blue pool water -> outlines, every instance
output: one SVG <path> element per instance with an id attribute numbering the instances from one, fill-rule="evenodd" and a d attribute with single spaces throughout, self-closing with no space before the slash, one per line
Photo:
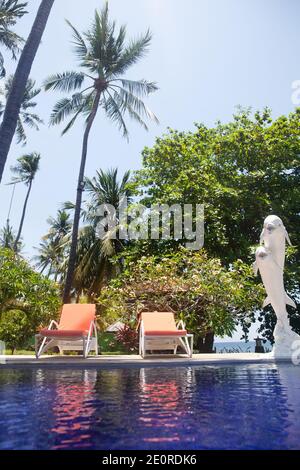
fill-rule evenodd
<path id="1" fill-rule="evenodd" d="M 0 449 L 143 449 L 148 450 L 173 449 L 298 449 L 300 445 L 300 368 L 288 364 L 270 365 L 251 365 L 118 369 L 71 369 L 0 369 Z"/>

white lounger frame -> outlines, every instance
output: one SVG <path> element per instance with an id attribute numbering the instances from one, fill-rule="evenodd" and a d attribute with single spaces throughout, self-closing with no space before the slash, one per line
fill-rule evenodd
<path id="1" fill-rule="evenodd" d="M 173 350 L 172 356 L 177 354 L 177 349 L 180 345 L 184 349 L 187 355 L 191 358 L 193 354 L 193 334 L 187 334 L 183 336 L 177 336 L 173 335 L 167 336 L 163 335 L 149 335 L 145 336 L 144 329 L 143 320 L 141 320 L 140 328 L 139 347 L 139 353 L 144 359 L 147 355 L 147 351 L 152 350 L 152 351 L 165 350 Z M 181 319 L 177 325 L 176 325 L 178 329 L 185 330 L 185 325 Z"/>
<path id="2" fill-rule="evenodd" d="M 95 351 L 96 355 L 98 355 L 98 340 L 96 324 L 93 320 L 90 325 L 89 331 L 87 336 L 83 336 L 79 334 L 78 337 L 58 337 L 60 338 L 45 337 L 39 333 L 35 337 L 35 353 L 37 359 L 45 352 L 49 349 L 54 347 L 58 347 L 61 355 L 65 351 L 82 351 L 84 358 L 88 357 L 90 351 Z M 54 325 L 58 330 L 58 324 L 56 321 L 52 320 L 48 328 L 48 330 L 54 329 Z M 40 345 L 41 338 L 43 339 Z"/>

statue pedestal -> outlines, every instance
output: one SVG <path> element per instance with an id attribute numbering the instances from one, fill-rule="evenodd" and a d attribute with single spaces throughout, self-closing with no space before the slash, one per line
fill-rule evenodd
<path id="1" fill-rule="evenodd" d="M 276 325 L 274 332 L 274 338 L 275 342 L 271 354 L 272 357 L 277 358 L 288 359 L 292 360 L 292 356 L 296 348 L 299 348 L 300 344 L 300 336 L 293 331 L 290 326 L 283 328 L 278 325 Z M 294 342 L 298 342 L 298 346 L 296 343 Z"/>

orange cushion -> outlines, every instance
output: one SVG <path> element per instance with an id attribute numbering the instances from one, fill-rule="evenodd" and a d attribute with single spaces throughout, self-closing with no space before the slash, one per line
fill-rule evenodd
<path id="1" fill-rule="evenodd" d="M 175 321 L 174 314 L 171 312 L 143 312 L 141 315 L 141 319 L 143 322 L 144 332 L 145 336 L 155 335 L 158 336 L 184 336 L 188 333 L 184 330 L 178 330 Z"/>
<path id="2" fill-rule="evenodd" d="M 95 320 L 96 308 L 94 304 L 65 304 L 63 307 L 59 324 L 59 330 L 68 330 L 81 331 L 89 331 L 90 326 L 91 322 Z"/>
<path id="3" fill-rule="evenodd" d="M 40 334 L 45 337 L 50 337 L 54 338 L 59 337 L 78 337 L 87 336 L 89 332 L 85 331 L 73 330 L 52 330 L 44 329 L 42 330 L 41 330 Z"/>

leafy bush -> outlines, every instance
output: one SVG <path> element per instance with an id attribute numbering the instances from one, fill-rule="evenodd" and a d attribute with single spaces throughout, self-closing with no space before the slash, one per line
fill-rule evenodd
<path id="1" fill-rule="evenodd" d="M 138 334 L 136 329 L 134 329 L 128 325 L 125 325 L 117 331 L 115 337 L 118 343 L 120 343 L 127 352 L 136 352 L 138 348 Z"/>
<path id="2" fill-rule="evenodd" d="M 0 337 L 2 341 L 4 341 L 6 348 L 10 348 L 13 354 L 16 348 L 23 347 L 28 340 L 32 334 L 32 327 L 29 318 L 24 311 L 20 310 L 12 310 L 5 312 L 1 315 L 0 324 Z"/>
<path id="3" fill-rule="evenodd" d="M 252 267 L 238 261 L 229 269 L 224 268 L 218 259 L 208 257 L 204 250 L 197 252 L 193 252 L 180 248 L 177 252 L 162 256 L 149 256 L 138 259 L 132 258 L 130 253 L 124 256 L 124 270 L 118 278 L 112 281 L 107 288 L 103 289 L 98 300 L 101 308 L 101 317 L 109 323 L 119 319 L 131 327 L 135 327 L 138 314 L 142 311 L 172 311 L 176 313 L 178 319 L 183 319 L 188 329 L 196 335 L 196 343 L 206 335 L 212 332 L 220 336 L 231 335 L 237 323 L 242 320 L 246 323 L 252 320 L 256 306 L 261 304 L 263 296 L 263 288 L 257 285 L 252 271 Z"/>
<path id="4" fill-rule="evenodd" d="M 59 289 L 57 285 L 33 270 L 27 262 L 10 250 L 6 249 L 0 249 L 0 320 L 1 324 L 0 335 L 0 340 L 6 341 L 12 348 L 22 346 L 23 340 L 33 335 L 40 326 L 48 325 L 49 320 L 57 316 L 60 304 Z"/>

